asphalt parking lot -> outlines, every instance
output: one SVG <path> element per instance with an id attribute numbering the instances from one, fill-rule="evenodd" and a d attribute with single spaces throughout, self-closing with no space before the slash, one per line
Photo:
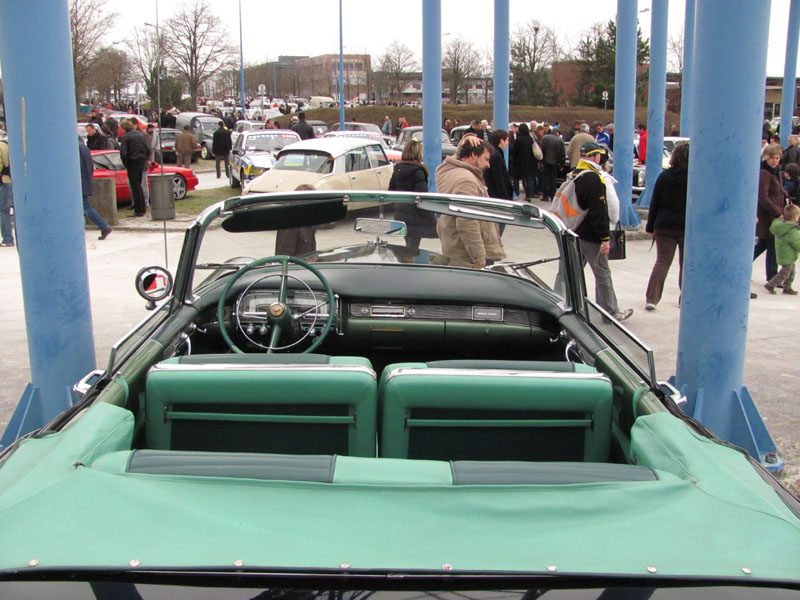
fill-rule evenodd
<path id="1" fill-rule="evenodd" d="M 796 323 L 800 321 L 800 297 L 763 294 L 763 255 L 753 266 L 754 279 L 752 289 L 760 294 L 750 305 L 747 356 L 744 380 L 787 465 L 783 475 L 785 482 L 800 492 L 800 396 L 795 392 L 799 381 L 794 358 L 800 354 L 800 339 L 796 334 Z M 108 239 L 98 242 L 96 229 L 89 229 L 85 232 L 97 365 L 104 366 L 112 344 L 149 314 L 134 288 L 134 276 L 143 265 L 158 264 L 174 269 L 188 220 L 168 222 L 165 234 L 163 222 L 132 218 L 123 220 Z M 644 311 L 644 293 L 655 256 L 648 239 L 639 239 L 628 242 L 628 259 L 613 263 L 613 277 L 621 308 L 634 308 L 634 315 L 624 324 L 655 351 L 659 378 L 666 379 L 675 372 L 679 320 L 677 266 L 673 265 L 666 284 L 664 298 L 654 313 Z M 0 253 L 0 303 L 2 307 L 0 363 L 4 384 L 0 390 L 0 430 L 4 429 L 26 385 L 30 379 L 19 264 L 16 248 L 1 248 Z M 335 228 L 318 232 L 318 248 L 330 247 L 353 234 L 344 223 Z M 223 184 L 213 173 L 202 175 L 203 186 L 213 187 Z M 438 251 L 438 240 L 423 240 L 423 247 Z M 593 290 L 591 276 L 587 269 L 587 285 Z"/>

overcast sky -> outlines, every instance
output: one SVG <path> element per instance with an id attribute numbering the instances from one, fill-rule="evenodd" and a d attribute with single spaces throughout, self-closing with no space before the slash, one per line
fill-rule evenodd
<path id="1" fill-rule="evenodd" d="M 277 59 L 279 55 L 314 55 L 339 52 L 338 0 L 241 0 L 242 16 L 242 45 L 246 65 Z M 409 47 L 422 60 L 422 0 L 343 0 L 345 53 L 369 53 L 376 59 L 395 38 Z M 617 0 L 510 0 L 511 30 L 534 19 L 554 28 L 565 44 L 574 48 L 582 31 L 593 24 L 615 19 Z M 452 37 L 467 36 L 482 50 L 492 45 L 494 1 L 490 0 L 441 0 L 443 45 Z M 105 6 L 117 12 L 125 23 L 155 23 L 157 3 L 159 21 L 164 22 L 180 8 L 181 0 L 106 0 Z M 767 71 L 769 75 L 783 76 L 788 17 L 790 0 L 772 0 L 769 52 Z M 237 0 L 208 0 L 213 10 L 227 26 L 232 43 L 239 46 L 239 13 Z M 679 37 L 683 29 L 685 0 L 670 0 L 669 35 Z M 650 36 L 650 12 L 651 0 L 639 0 L 640 22 L 645 38 Z M 115 38 L 128 36 L 121 26 L 116 32 Z"/>

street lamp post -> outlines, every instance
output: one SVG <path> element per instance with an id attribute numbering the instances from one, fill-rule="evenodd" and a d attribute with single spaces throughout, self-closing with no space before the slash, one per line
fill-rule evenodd
<path id="1" fill-rule="evenodd" d="M 241 0 L 238 1 L 239 12 L 240 40 L 240 85 L 241 107 L 242 116 L 244 117 L 245 111 L 245 88 L 244 77 L 243 54 L 243 46 L 242 21 Z"/>

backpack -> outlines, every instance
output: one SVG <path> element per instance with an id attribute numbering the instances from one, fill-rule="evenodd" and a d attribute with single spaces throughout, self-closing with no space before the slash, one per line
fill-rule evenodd
<path id="1" fill-rule="evenodd" d="M 575 189 L 575 183 L 578 178 L 585 173 L 590 172 L 589 168 L 581 171 L 574 175 L 570 173 L 564 182 L 555 193 L 550 211 L 561 219 L 561 220 L 567 228 L 574 231 L 583 221 L 588 211 L 585 209 L 581 208 L 577 200 Z"/>

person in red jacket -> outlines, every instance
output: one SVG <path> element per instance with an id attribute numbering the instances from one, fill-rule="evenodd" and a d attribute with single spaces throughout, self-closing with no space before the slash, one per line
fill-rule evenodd
<path id="1" fill-rule="evenodd" d="M 647 148 L 647 138 L 648 134 L 647 130 L 646 125 L 641 123 L 636 126 L 640 136 L 639 140 L 638 153 L 639 163 L 643 165 L 646 164 Z"/>

